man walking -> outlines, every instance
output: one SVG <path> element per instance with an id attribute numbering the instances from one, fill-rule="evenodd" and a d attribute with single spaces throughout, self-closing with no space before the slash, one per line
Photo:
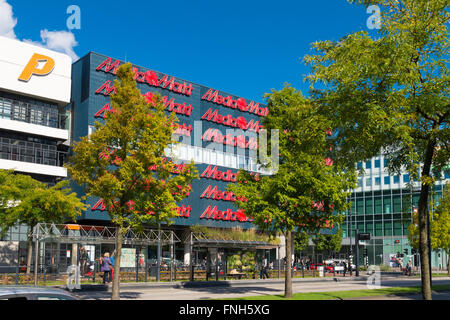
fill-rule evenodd
<path id="1" fill-rule="evenodd" d="M 269 278 L 268 271 L 267 273 L 268 264 L 267 257 L 266 259 L 264 255 L 262 258 L 261 268 L 261 272 L 260 274 L 262 279 L 267 278 Z"/>

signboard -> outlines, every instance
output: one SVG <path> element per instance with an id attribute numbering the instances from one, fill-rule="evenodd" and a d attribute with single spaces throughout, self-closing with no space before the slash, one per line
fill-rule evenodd
<path id="1" fill-rule="evenodd" d="M 370 240 L 371 236 L 370 233 L 360 233 L 358 236 L 359 240 Z"/>
<path id="2" fill-rule="evenodd" d="M 44 48 L 12 39 L 0 36 L 0 71 L 0 89 L 17 94 L 22 94 L 38 98 L 44 98 L 60 104 L 65 104 L 70 103 L 71 93 L 71 78 L 72 60 L 68 55 L 49 50 Z M 9 50 L 2 50 L 6 48 Z"/>
<path id="3" fill-rule="evenodd" d="M 121 259 L 121 268 L 134 268 L 136 265 L 136 249 L 134 248 L 122 248 Z"/>

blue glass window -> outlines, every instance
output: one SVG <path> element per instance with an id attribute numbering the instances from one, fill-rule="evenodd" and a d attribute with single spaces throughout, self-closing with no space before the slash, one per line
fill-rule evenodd
<path id="1" fill-rule="evenodd" d="M 390 185 L 390 176 L 385 176 L 384 179 L 384 184 L 386 185 Z"/>
<path id="2" fill-rule="evenodd" d="M 375 162 L 374 166 L 375 164 L 375 168 L 380 168 L 380 161 L 381 160 L 377 159 L 376 158 Z"/>
<path id="3" fill-rule="evenodd" d="M 376 177 L 375 180 L 375 184 L 376 186 L 380 186 L 381 184 L 381 178 L 380 177 Z"/>
<path id="4" fill-rule="evenodd" d="M 394 176 L 394 178 L 393 182 L 395 183 L 399 183 L 400 180 L 398 175 Z"/>
<path id="5" fill-rule="evenodd" d="M 371 161 L 367 161 L 366 164 L 366 169 L 371 169 L 372 165 L 371 167 Z"/>
<path id="6" fill-rule="evenodd" d="M 409 174 L 405 174 L 404 173 L 403 178 L 404 183 L 409 183 L 410 182 L 410 178 Z"/>
<path id="7" fill-rule="evenodd" d="M 366 185 L 367 187 L 371 187 L 372 185 L 372 178 L 367 178 L 366 181 Z"/>
<path id="8" fill-rule="evenodd" d="M 362 169 L 363 167 L 363 166 L 362 162 L 358 162 L 357 165 L 357 169 Z"/>

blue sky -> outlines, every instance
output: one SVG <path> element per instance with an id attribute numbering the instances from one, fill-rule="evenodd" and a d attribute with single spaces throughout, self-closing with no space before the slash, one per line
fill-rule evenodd
<path id="1" fill-rule="evenodd" d="M 347 34 L 362 30 L 371 32 L 366 25 L 369 15 L 363 6 L 349 4 L 346 0 L 325 0 L 319 1 L 287 0 L 269 1 L 237 0 L 217 1 L 210 0 L 134 1 L 93 1 L 77 0 L 65 1 L 43 0 L 36 2 L 17 0 L 0 0 L 0 4 L 5 2 L 11 6 L 13 17 L 16 21 L 14 32 L 17 39 L 41 42 L 41 31 L 68 31 L 66 22 L 70 15 L 66 13 L 68 6 L 77 5 L 81 10 L 81 30 L 71 30 L 78 45 L 74 47 L 75 54 L 80 57 L 91 51 L 130 61 L 134 64 L 149 68 L 263 103 L 263 94 L 272 88 L 280 89 L 287 81 L 308 96 L 308 86 L 302 79 L 309 71 L 300 59 L 310 52 L 310 43 L 321 40 L 337 40 Z"/>

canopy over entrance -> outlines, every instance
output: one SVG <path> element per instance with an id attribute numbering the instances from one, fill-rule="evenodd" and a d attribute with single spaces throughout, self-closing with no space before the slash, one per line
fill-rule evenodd
<path id="1" fill-rule="evenodd" d="M 103 226 L 90 226 L 74 224 L 63 224 L 59 225 L 42 223 L 37 225 L 33 232 L 33 237 L 41 241 L 59 242 L 66 243 L 82 242 L 105 243 L 110 243 L 114 245 L 117 231 L 115 227 Z M 123 244 L 142 245 L 165 244 L 173 244 L 181 241 L 173 231 L 149 229 L 145 229 L 140 231 L 129 229 L 123 234 Z"/>

